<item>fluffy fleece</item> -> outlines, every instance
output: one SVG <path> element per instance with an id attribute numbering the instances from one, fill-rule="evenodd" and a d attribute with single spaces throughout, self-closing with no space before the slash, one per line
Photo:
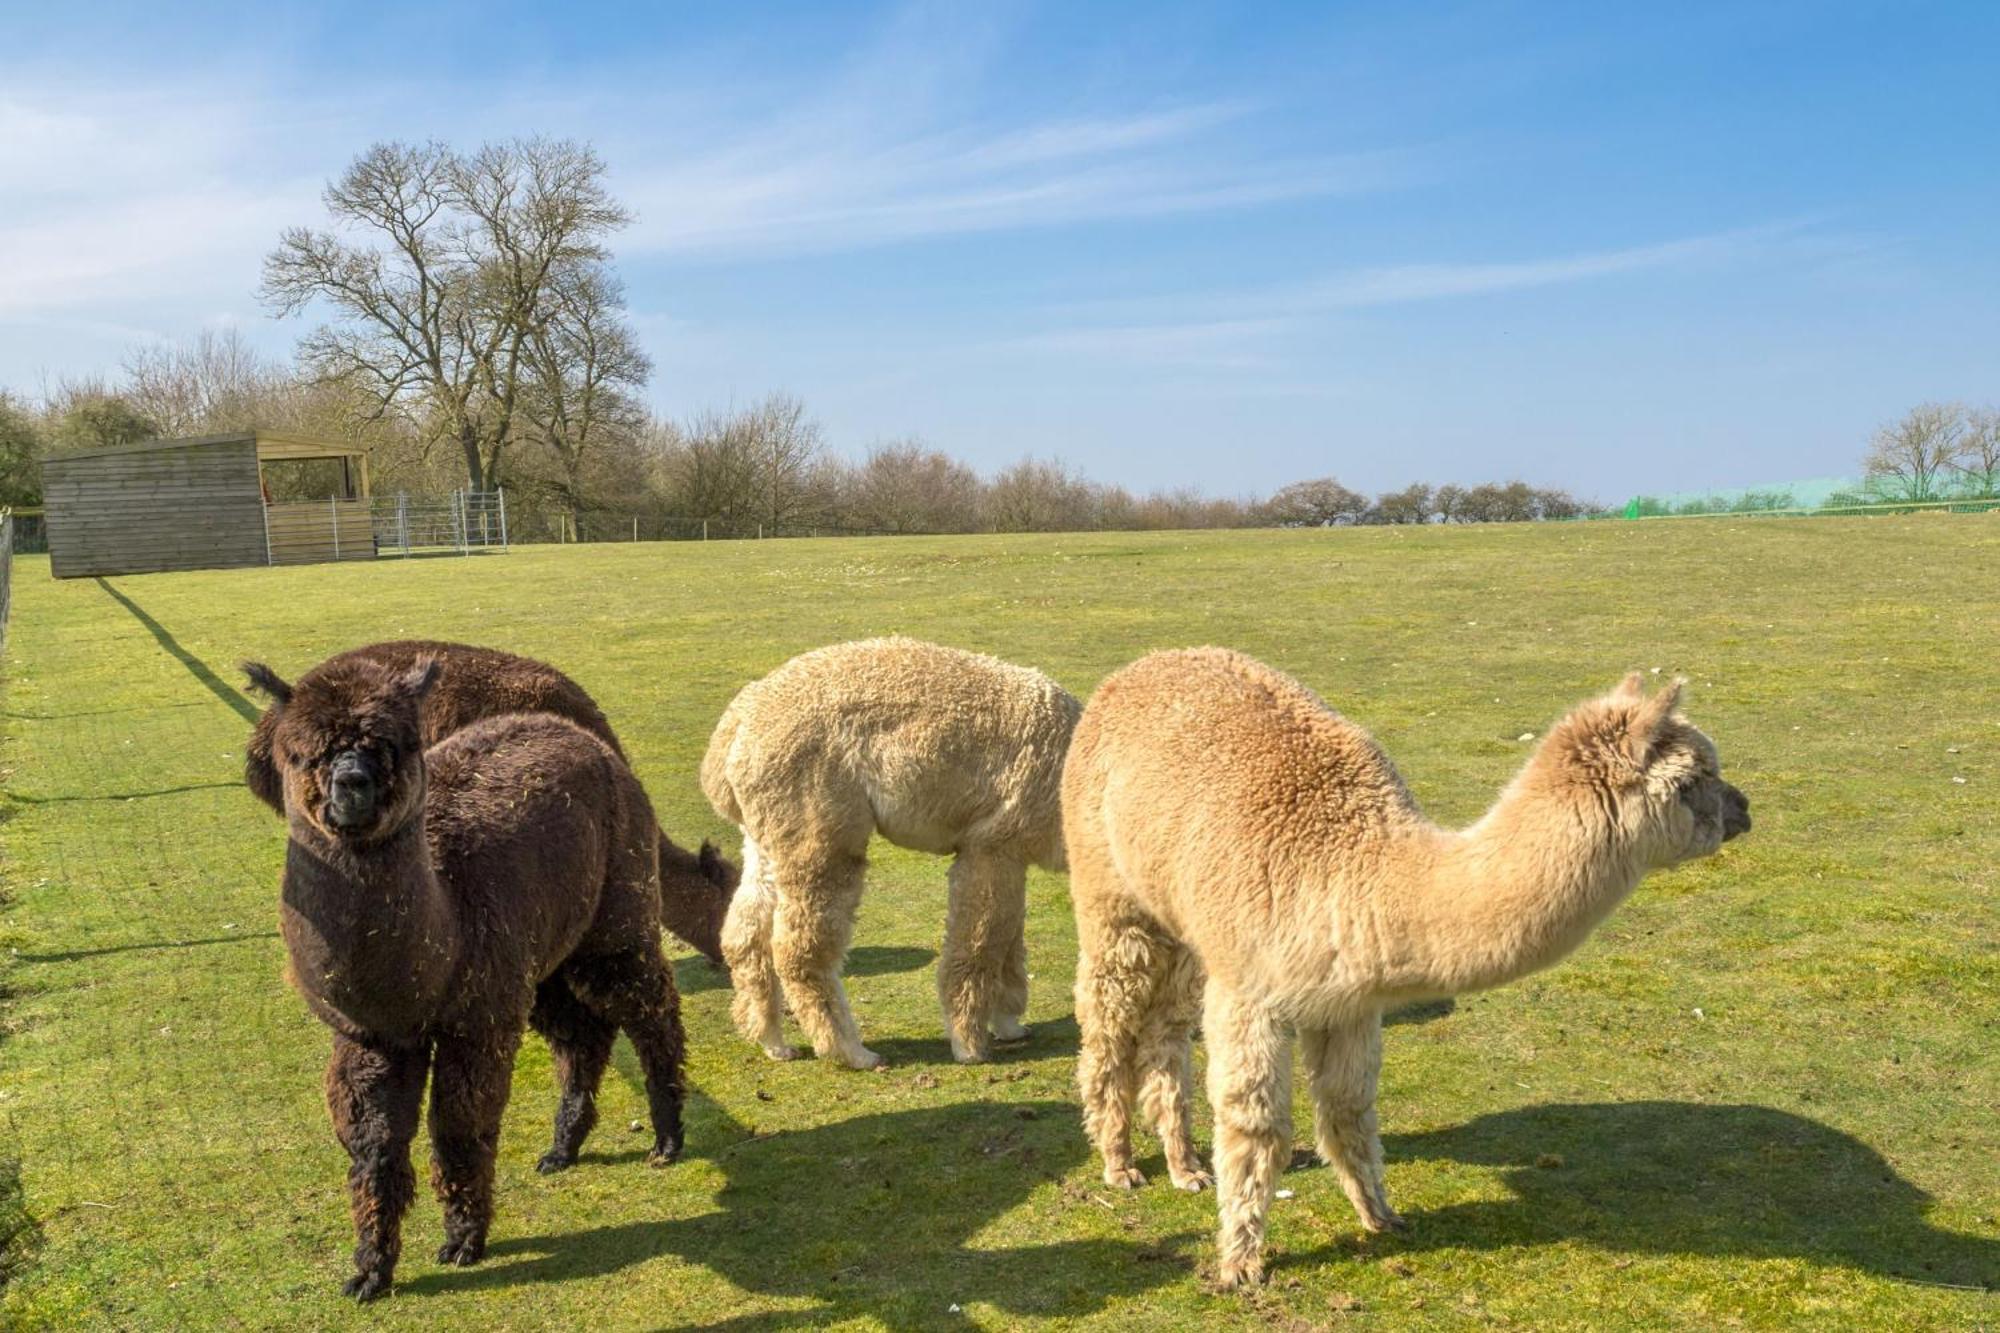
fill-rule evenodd
<path id="1" fill-rule="evenodd" d="M 969 1062 L 989 1058 L 993 1040 L 1020 1039 L 1027 995 L 1024 925 L 1026 868 L 1063 866 L 1059 786 L 1063 756 L 1081 705 L 1043 674 L 986 656 L 903 638 L 843 643 L 801 655 L 741 690 L 721 718 L 701 767 L 702 788 L 717 811 L 744 831 L 743 880 L 724 927 L 723 946 L 735 987 L 734 1014 L 739 1028 L 776 1060 L 796 1054 L 783 1038 L 780 990 L 818 1055 L 854 1068 L 875 1068 L 882 1059 L 863 1045 L 839 978 L 860 898 L 867 845 L 876 832 L 899 846 L 953 857 L 945 935 L 938 972 L 940 999 L 955 1058 Z"/>
<path id="2" fill-rule="evenodd" d="M 1064 778 L 1064 817 L 1080 952 L 1076 992 L 1082 1043 L 1078 1072 L 1087 1125 L 1111 1185 L 1140 1185 L 1129 1139 L 1135 1097 L 1159 1133 L 1173 1183 L 1192 1190 L 1210 1184 L 1190 1141 L 1189 1046 L 1198 1019 L 1208 1044 L 1220 1218 L 1220 1278 L 1227 1286 L 1260 1280 L 1266 1210 L 1291 1148 L 1291 1048 L 1296 1033 L 1311 1081 L 1317 1146 L 1370 1231 L 1402 1224 L 1387 1202 L 1375 1106 L 1383 1009 L 1496 985 L 1554 963 L 1576 947 L 1648 871 L 1711 853 L 1750 826 L 1745 796 L 1720 778 L 1715 746 L 1676 711 L 1678 684 L 1646 697 L 1636 672 L 1608 696 L 1581 705 L 1553 728 L 1486 816 L 1462 832 L 1430 824 L 1375 741 L 1289 677 L 1236 652 L 1207 648 L 1151 654 L 1106 680 L 1077 727 Z"/>
<path id="3" fill-rule="evenodd" d="M 419 715 L 439 669 L 428 659 L 400 672 L 364 659 L 341 658 L 307 673 L 294 688 L 258 664 L 246 666 L 253 685 L 273 698 L 270 738 L 289 828 L 280 920 L 293 984 L 334 1036 L 325 1090 L 336 1134 L 351 1158 L 348 1182 L 357 1241 L 347 1293 L 365 1301 L 388 1289 L 400 1252 L 400 1222 L 415 1189 L 409 1152 L 428 1075 L 434 1187 L 443 1205 L 445 1238 L 439 1262 L 464 1266 L 482 1258 L 493 1211 L 494 1161 L 518 1043 L 530 1023 L 550 1041 L 561 1096 L 544 1172 L 569 1166 L 596 1117 L 594 1098 L 619 1029 L 631 1038 L 645 1075 L 655 1136 L 652 1161 L 664 1165 L 681 1152 L 683 1037 L 674 982 L 661 949 L 656 826 L 642 787 L 612 746 L 564 718 L 518 713 L 471 723 L 424 750 Z"/>

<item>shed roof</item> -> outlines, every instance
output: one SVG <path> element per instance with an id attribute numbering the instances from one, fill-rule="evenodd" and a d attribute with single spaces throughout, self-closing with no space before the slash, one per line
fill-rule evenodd
<path id="1" fill-rule="evenodd" d="M 289 432 L 249 431 L 194 437 L 159 439 L 50 454 L 44 461 L 54 462 L 94 457 L 168 451 L 231 444 L 254 443 L 258 461 L 296 460 L 364 456 L 370 451 L 365 446 Z"/>

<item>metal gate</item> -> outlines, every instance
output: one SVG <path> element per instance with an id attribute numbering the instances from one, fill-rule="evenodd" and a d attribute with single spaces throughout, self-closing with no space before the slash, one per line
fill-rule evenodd
<path id="1" fill-rule="evenodd" d="M 377 552 L 382 555 L 455 552 L 462 554 L 508 549 L 507 515 L 504 489 L 491 491 L 458 490 L 443 498 L 414 497 L 402 492 L 392 497 L 378 496 L 374 502 L 373 523 Z"/>

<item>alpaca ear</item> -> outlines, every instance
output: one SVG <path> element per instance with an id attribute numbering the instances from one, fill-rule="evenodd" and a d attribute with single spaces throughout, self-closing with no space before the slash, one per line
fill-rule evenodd
<path id="1" fill-rule="evenodd" d="M 1643 701 L 1631 716 L 1628 726 L 1629 749 L 1635 761 L 1643 766 L 1656 740 L 1678 706 L 1685 680 L 1676 678 L 1652 697 Z"/>
<path id="2" fill-rule="evenodd" d="M 400 682 L 402 690 L 420 703 L 435 685 L 441 672 L 441 664 L 436 657 L 424 657 L 405 673 Z"/>
<path id="3" fill-rule="evenodd" d="M 1617 702 L 1636 702 L 1643 698 L 1643 677 L 1641 672 L 1634 670 L 1627 673 L 1611 693 L 1609 697 Z"/>
<path id="4" fill-rule="evenodd" d="M 278 707 L 289 703 L 293 695 L 293 688 L 265 664 L 253 661 L 244 661 L 240 665 L 245 675 L 249 688 L 266 696 Z"/>

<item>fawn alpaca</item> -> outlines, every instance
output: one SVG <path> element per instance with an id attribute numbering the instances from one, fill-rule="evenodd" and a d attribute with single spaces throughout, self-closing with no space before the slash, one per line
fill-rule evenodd
<path id="1" fill-rule="evenodd" d="M 1209 1047 L 1208 1090 L 1215 1117 L 1221 1282 L 1231 1286 L 1261 1280 L 1266 1210 L 1291 1146 L 1291 1044 L 1296 1031 L 1312 1084 L 1316 1143 L 1368 1230 L 1401 1225 L 1386 1198 L 1375 1105 L 1383 1008 L 1498 985 L 1558 961 L 1582 942 L 1648 871 L 1709 854 L 1750 827 L 1747 798 L 1720 777 L 1715 746 L 1676 711 L 1678 684 L 1646 698 L 1636 672 L 1608 696 L 1582 704 L 1554 727 L 1485 817 L 1461 832 L 1429 823 L 1374 740 L 1295 681 L 1237 652 L 1211 648 L 1151 654 L 1105 680 L 1083 711 L 1065 769 L 1062 801 L 1080 953 L 1076 986 L 1082 1103 L 1109 1184 L 1138 1186 L 1129 1135 L 1135 1097 L 1160 1134 L 1172 1183 L 1191 1190 L 1210 1184 L 1190 1141 L 1189 1044 L 1198 1017 Z"/>
<path id="2" fill-rule="evenodd" d="M 595 1095 L 619 1029 L 630 1035 L 643 1067 L 654 1130 L 653 1164 L 672 1162 L 682 1147 L 682 1034 L 675 986 L 661 949 L 657 827 L 640 784 L 608 743 L 553 714 L 516 714 L 480 720 L 423 749 L 419 714 L 440 670 L 434 660 L 396 671 L 366 659 L 336 658 L 289 685 L 261 664 L 245 664 L 251 685 L 272 698 L 270 742 L 289 826 L 280 920 L 293 984 L 334 1036 L 325 1090 L 336 1133 L 351 1159 L 348 1181 L 357 1240 L 347 1294 L 367 1301 L 389 1287 L 400 1252 L 400 1222 L 415 1190 L 409 1151 L 428 1074 L 434 1187 L 443 1205 L 446 1240 L 438 1262 L 467 1266 L 482 1258 L 492 1215 L 495 1151 L 521 1033 L 530 1023 L 550 1041 L 560 1090 L 553 1145 L 539 1167 L 552 1172 L 570 1165 L 596 1118 Z"/>
<path id="3" fill-rule="evenodd" d="M 1042 673 L 980 655 L 899 637 L 838 644 L 801 655 L 739 691 L 717 726 L 701 768 L 701 786 L 716 810 L 744 830 L 743 881 L 724 924 L 723 945 L 735 988 L 734 1015 L 739 1029 L 776 1060 L 797 1054 L 783 1039 L 779 987 L 818 1055 L 859 1070 L 878 1066 L 881 1057 L 864 1047 L 839 977 L 858 906 L 869 839 L 876 833 L 901 846 L 954 857 L 937 984 L 953 1053 L 962 1063 L 988 1059 L 993 1041 L 1023 1038 L 1027 983 L 1024 937 L 1026 867 L 1063 868 L 1059 787 L 1063 755 L 1081 705 Z"/>

